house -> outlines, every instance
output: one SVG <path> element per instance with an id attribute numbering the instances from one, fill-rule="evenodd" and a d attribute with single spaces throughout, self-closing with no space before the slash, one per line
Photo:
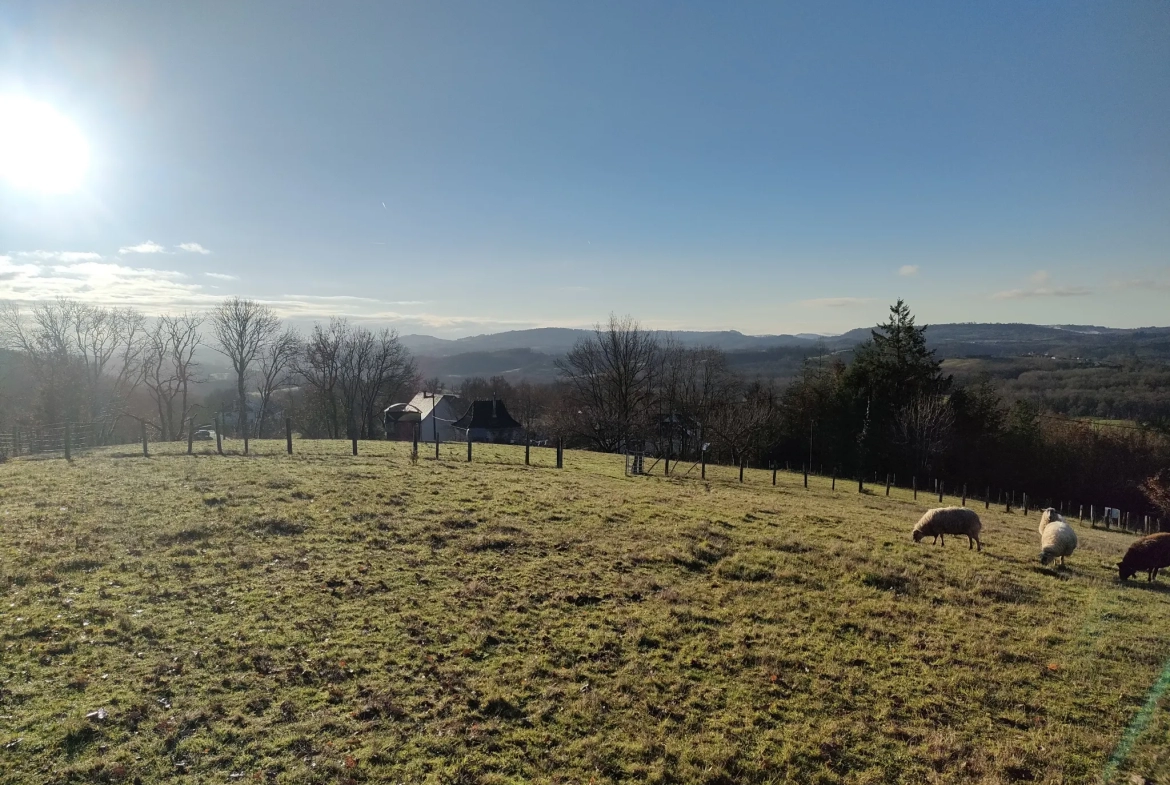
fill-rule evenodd
<path id="1" fill-rule="evenodd" d="M 465 433 L 455 429 L 453 425 L 466 411 L 467 407 L 464 401 L 453 394 L 423 392 L 416 394 L 409 402 L 392 404 L 384 412 L 384 424 L 388 439 L 413 440 L 415 424 L 419 425 L 419 440 L 432 443 L 437 438 L 444 442 L 465 440 Z"/>
<path id="2" fill-rule="evenodd" d="M 510 443 L 516 441 L 522 434 L 522 425 L 510 416 L 503 401 L 498 399 L 474 401 L 463 416 L 454 423 L 454 428 L 460 431 L 464 440 L 469 438 L 473 441 L 481 442 Z"/>

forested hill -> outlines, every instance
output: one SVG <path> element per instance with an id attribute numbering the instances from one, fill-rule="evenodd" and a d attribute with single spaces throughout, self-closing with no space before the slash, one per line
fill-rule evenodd
<path id="1" fill-rule="evenodd" d="M 998 356 L 1080 349 L 1091 352 L 1127 350 L 1134 346 L 1170 360 L 1170 327 L 1123 329 L 1081 325 L 1058 325 L 953 323 L 930 325 L 926 337 L 933 346 L 960 357 L 983 353 Z M 457 339 L 445 339 L 422 335 L 403 335 L 403 343 L 417 355 L 443 357 L 480 352 L 493 352 L 523 349 L 554 355 L 564 354 L 579 340 L 591 334 L 590 330 L 562 328 L 539 328 L 480 335 Z M 809 334 L 751 336 L 735 331 L 658 331 L 658 337 L 671 337 L 687 346 L 709 345 L 730 352 L 774 349 L 780 347 L 836 350 L 849 348 L 869 338 L 870 328 L 864 326 L 833 337 Z"/>
<path id="2" fill-rule="evenodd" d="M 1077 325 L 1045 326 L 1038 325 L 957 323 L 931 325 L 926 333 L 928 344 L 940 359 L 1057 357 L 1060 361 L 1098 366 L 1140 361 L 1156 365 L 1170 364 L 1170 327 L 1122 329 Z M 457 383 L 463 377 L 504 375 L 513 380 L 550 381 L 556 376 L 555 360 L 592 331 L 561 328 L 540 328 L 450 340 L 418 335 L 403 336 L 403 343 L 419 357 L 424 374 Z M 794 335 L 748 336 L 735 331 L 709 332 L 685 331 L 663 333 L 688 346 L 713 345 L 728 353 L 729 362 L 744 374 L 784 380 L 792 376 L 806 358 L 831 353 L 841 355 L 870 338 L 870 328 L 859 328 L 837 336 Z M 963 369 L 970 372 L 982 371 L 978 365 L 967 364 Z M 1002 363 L 995 364 L 999 374 L 1005 372 Z"/>

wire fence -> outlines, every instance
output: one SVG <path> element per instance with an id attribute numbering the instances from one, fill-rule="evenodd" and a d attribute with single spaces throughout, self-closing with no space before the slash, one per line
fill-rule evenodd
<path id="1" fill-rule="evenodd" d="M 914 501 L 954 502 L 961 506 L 996 508 L 1025 515 L 1051 507 L 1067 519 L 1087 522 L 1093 527 L 1144 535 L 1170 529 L 1170 522 L 1150 513 L 1079 501 L 1044 499 L 1011 489 L 997 489 L 987 485 L 973 488 L 962 482 L 949 487 L 942 479 L 910 477 L 910 484 L 899 484 L 897 475 L 874 472 L 871 478 L 847 478 L 801 465 L 795 473 L 805 487 L 828 484 L 830 491 L 890 496 L 894 490 Z M 83 455 L 99 447 L 130 444 L 148 458 L 153 444 L 158 447 L 157 433 L 144 422 L 136 420 L 138 439 L 131 441 L 124 423 L 119 429 L 116 422 L 64 423 L 0 432 L 1 457 L 66 458 Z M 424 440 L 416 428 L 412 438 L 388 440 L 409 443 L 411 461 L 469 462 L 564 469 L 564 440 L 499 444 L 493 442 Z M 751 468 L 745 463 L 733 465 L 708 463 L 704 452 L 697 461 L 630 453 L 625 455 L 624 474 L 629 477 L 657 476 L 678 481 L 695 481 L 757 485 L 771 477 L 771 485 L 776 486 L 779 473 L 794 474 L 790 464 Z M 254 440 L 249 437 L 229 437 L 214 428 L 196 426 L 194 419 L 174 443 L 185 444 L 187 455 L 293 455 L 304 441 L 348 443 L 350 455 L 358 456 L 369 439 L 301 439 L 291 419 L 285 419 L 284 443 L 274 439 Z"/>
<path id="2" fill-rule="evenodd" d="M 82 454 L 96 448 L 116 443 L 112 438 L 112 422 L 90 422 L 86 423 L 59 423 L 0 432 L 0 453 L 7 457 L 71 457 L 75 454 Z"/>

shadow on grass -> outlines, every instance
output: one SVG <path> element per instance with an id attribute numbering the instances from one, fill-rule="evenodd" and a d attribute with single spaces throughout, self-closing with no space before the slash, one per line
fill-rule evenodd
<path id="1" fill-rule="evenodd" d="M 1151 583 L 1142 578 L 1141 580 L 1131 579 L 1127 581 L 1121 581 L 1118 579 L 1119 584 L 1130 587 L 1134 589 L 1151 592 L 1159 594 L 1170 594 L 1170 585 L 1160 583 L 1156 581 Z"/>

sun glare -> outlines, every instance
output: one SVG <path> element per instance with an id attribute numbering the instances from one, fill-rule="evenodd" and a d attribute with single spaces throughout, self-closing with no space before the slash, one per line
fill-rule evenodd
<path id="1" fill-rule="evenodd" d="M 15 187 L 54 193 L 67 193 L 79 187 L 87 169 L 89 158 L 89 148 L 85 139 L 73 123 L 49 105 L 21 96 L 0 96 L 0 178 L 8 181 Z"/>

